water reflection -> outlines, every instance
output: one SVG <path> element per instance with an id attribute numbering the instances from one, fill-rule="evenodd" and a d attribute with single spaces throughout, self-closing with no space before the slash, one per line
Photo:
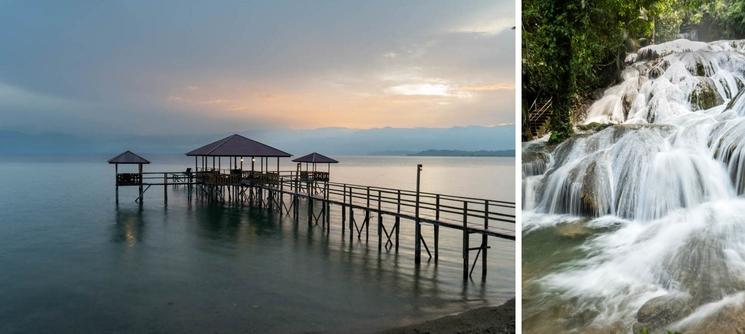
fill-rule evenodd
<path id="1" fill-rule="evenodd" d="M 124 209 L 117 207 L 115 211 L 115 222 L 113 229 L 112 241 L 116 243 L 126 243 L 128 247 L 132 247 L 137 243 L 142 241 L 145 230 L 145 225 L 143 219 L 143 210 L 141 206 L 137 206 L 136 208 L 130 208 Z"/>
<path id="2" fill-rule="evenodd" d="M 0 165 L 0 179 L 8 189 L 15 189 L 12 195 L 0 196 L 0 221 L 2 225 L 0 257 L 0 287 L 0 332 L 38 333 L 65 330 L 71 332 L 262 332 L 285 333 L 312 332 L 369 332 L 404 322 L 434 317 L 487 303 L 500 303 L 513 295 L 513 242 L 491 242 L 488 283 L 464 283 L 461 276 L 460 234 L 442 233 L 439 265 L 426 264 L 426 256 L 418 272 L 413 260 L 413 224 L 402 223 L 399 252 L 377 249 L 376 221 L 371 223 L 369 243 L 341 233 L 341 214 L 337 207 L 331 213 L 331 229 L 326 233 L 321 225 L 309 227 L 302 208 L 299 222 L 260 209 L 213 207 L 194 196 L 189 202 L 186 190 L 169 188 L 167 211 L 160 192 L 151 188 L 142 207 L 134 203 L 135 189 L 122 189 L 119 208 L 115 204 L 110 167 L 97 159 L 93 163 Z M 494 175 L 494 167 L 484 165 L 484 173 L 472 173 L 480 181 L 483 174 Z M 481 181 L 483 193 L 501 188 Z M 75 189 L 68 192 L 41 192 L 37 189 Z M 411 176 L 390 176 L 388 181 L 409 180 Z M 337 174 L 358 175 L 353 166 L 348 174 L 340 167 Z M 181 169 L 153 166 L 153 170 Z M 357 180 L 356 183 L 373 183 L 377 180 Z M 392 169 L 378 165 L 376 172 Z M 433 162 L 424 165 L 432 172 Z M 411 159 L 400 164 L 410 166 Z"/>

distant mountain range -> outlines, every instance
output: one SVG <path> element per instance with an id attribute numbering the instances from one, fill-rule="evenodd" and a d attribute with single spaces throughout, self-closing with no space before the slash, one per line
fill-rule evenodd
<path id="1" fill-rule="evenodd" d="M 515 128 L 511 125 L 488 127 L 475 126 L 446 128 L 384 128 L 366 129 L 326 128 L 306 130 L 284 129 L 244 131 L 238 133 L 296 155 L 316 152 L 333 155 L 364 155 L 396 152 L 400 155 L 416 154 L 459 155 L 468 154 L 463 152 L 489 152 L 515 150 Z M 0 154 L 27 155 L 60 154 L 112 154 L 127 150 L 142 153 L 182 153 L 231 134 L 227 133 L 184 135 L 85 135 L 42 133 L 34 134 L 0 130 Z"/>
<path id="2" fill-rule="evenodd" d="M 408 154 L 410 156 L 449 156 L 472 157 L 515 157 L 515 150 L 502 150 L 498 151 L 482 150 L 475 151 L 455 150 L 426 150 L 420 152 Z"/>

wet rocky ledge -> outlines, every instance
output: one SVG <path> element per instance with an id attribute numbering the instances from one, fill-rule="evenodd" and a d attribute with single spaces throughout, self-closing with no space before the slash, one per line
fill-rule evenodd
<path id="1" fill-rule="evenodd" d="M 383 331 L 381 334 L 423 334 L 428 333 L 432 334 L 445 333 L 476 334 L 484 333 L 493 334 L 511 334 L 515 333 L 515 299 L 512 299 L 501 305 L 494 307 L 483 307 L 471 310 L 455 315 L 451 315 L 417 324 L 400 327 Z"/>

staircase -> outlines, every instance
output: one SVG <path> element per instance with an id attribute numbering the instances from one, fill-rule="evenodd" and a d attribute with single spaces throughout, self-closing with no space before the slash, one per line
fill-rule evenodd
<path id="1" fill-rule="evenodd" d="M 550 120 L 552 100 L 550 99 L 544 103 L 541 106 L 537 106 L 537 101 L 534 101 L 533 105 L 527 110 L 528 116 L 528 121 L 527 119 L 529 134 L 529 138 L 531 139 L 545 135 L 548 132 L 549 118 Z"/>

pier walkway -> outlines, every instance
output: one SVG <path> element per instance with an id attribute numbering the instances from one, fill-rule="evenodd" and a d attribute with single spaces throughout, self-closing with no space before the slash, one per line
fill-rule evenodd
<path id="1" fill-rule="evenodd" d="M 119 186 L 136 186 L 139 190 L 136 202 L 142 205 L 147 191 L 153 186 L 162 187 L 164 203 L 168 203 L 168 187 L 183 187 L 188 193 L 189 202 L 195 198 L 228 205 L 258 207 L 293 217 L 297 223 L 301 218 L 301 207 L 308 211 L 302 217 L 309 225 L 320 226 L 328 232 L 331 227 L 331 210 L 339 210 L 342 236 L 369 242 L 371 226 L 377 229 L 377 246 L 379 251 L 399 251 L 401 223 L 414 224 L 414 250 L 415 264 L 420 265 L 424 251 L 429 261 L 439 262 L 440 229 L 459 231 L 462 235 L 463 279 L 471 278 L 479 262 L 482 280 L 486 279 L 489 238 L 515 241 L 515 202 L 424 192 L 420 190 L 422 165 L 416 165 L 416 190 L 332 182 L 330 178 L 331 164 L 337 161 L 315 152 L 294 160 L 298 164 L 295 171 L 281 171 L 279 159 L 289 157 L 288 153 L 238 135 L 233 135 L 186 153 L 195 158 L 194 167 L 184 171 L 144 172 L 143 167 L 149 161 L 127 150 L 108 162 L 115 165 L 116 187 L 116 202 L 119 203 Z M 137 172 L 119 172 L 119 164 L 139 165 Z M 422 233 L 422 226 L 431 226 L 433 232 L 430 237 Z M 269 171 L 269 158 L 276 158 L 276 170 Z M 250 158 L 250 170 L 244 170 L 244 157 Z M 316 164 L 328 165 L 326 171 L 317 171 Z M 227 159 L 228 169 L 221 169 L 223 159 Z"/>

